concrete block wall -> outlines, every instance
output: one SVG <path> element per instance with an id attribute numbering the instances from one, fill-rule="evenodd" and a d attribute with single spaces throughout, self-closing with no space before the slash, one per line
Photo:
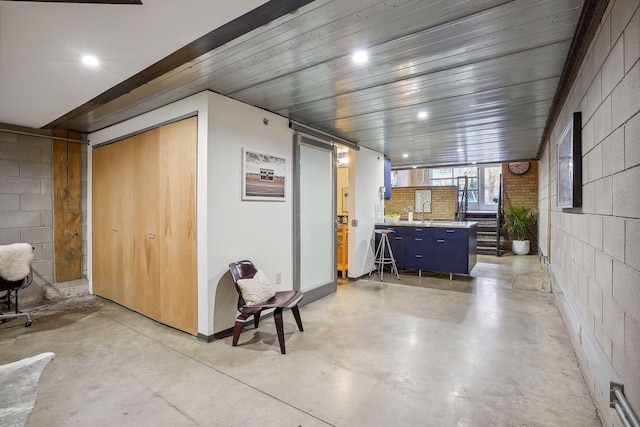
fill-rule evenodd
<path id="1" fill-rule="evenodd" d="M 391 200 L 385 200 L 385 212 L 388 214 L 392 213 L 401 215 L 401 219 L 406 220 L 409 216 L 405 210 L 408 206 L 415 207 L 415 190 L 431 190 L 431 213 L 425 213 L 425 219 L 434 220 L 454 220 L 457 207 L 457 188 L 454 186 L 437 186 L 435 187 L 397 187 L 391 189 Z M 414 219 L 421 218 L 421 213 L 414 213 Z"/>
<path id="2" fill-rule="evenodd" d="M 30 242 L 35 249 L 35 257 L 32 265 L 34 273 L 34 283 L 20 293 L 21 304 L 31 304 L 42 300 L 47 297 L 59 297 L 87 293 L 87 280 L 70 282 L 66 284 L 55 283 L 54 266 L 52 185 L 52 143 L 50 139 L 4 132 L 0 132 L 0 245 L 22 242 Z M 86 277 L 87 253 L 87 145 L 82 145 L 82 190 L 83 276 Z"/>
<path id="3" fill-rule="evenodd" d="M 608 361 L 624 383 L 625 393 L 636 414 L 640 414 L 640 199 L 637 191 L 640 173 L 640 0 L 612 0 L 602 20 L 541 158 L 539 181 L 539 210 L 545 214 L 540 217 L 540 237 L 548 240 L 540 245 L 542 255 L 546 257 L 557 277 L 566 287 L 567 297 L 574 301 L 585 321 L 582 327 L 594 336 Z M 575 111 L 582 112 L 583 207 L 566 210 L 556 208 L 556 140 Z M 573 333 L 572 340 L 586 381 L 605 426 L 622 426 L 615 411 L 609 407 L 609 391 L 601 389 L 577 336 Z"/>
<path id="4" fill-rule="evenodd" d="M 54 279 L 53 254 L 52 176 L 52 141 L 43 138 L 0 132 L 0 244 L 4 245 L 19 242 L 29 242 L 35 249 L 35 256 L 32 266 L 34 273 L 34 283 L 19 294 L 22 303 L 43 299 L 45 283 L 52 283 Z"/>

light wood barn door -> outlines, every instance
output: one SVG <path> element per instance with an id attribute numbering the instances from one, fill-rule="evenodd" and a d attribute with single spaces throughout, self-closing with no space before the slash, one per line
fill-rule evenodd
<path id="1" fill-rule="evenodd" d="M 134 309 L 154 319 L 161 319 L 159 263 L 159 248 L 160 244 L 159 229 L 159 129 L 154 129 L 133 138 L 134 165 L 133 192 L 133 228 L 134 266 L 133 270 L 134 288 Z"/>
<path id="2" fill-rule="evenodd" d="M 108 259 L 109 247 L 108 243 L 111 237 L 109 212 L 106 208 L 109 203 L 109 195 L 108 191 L 109 179 L 108 159 L 110 154 L 106 147 L 93 149 L 92 154 L 92 250 L 93 254 L 92 263 L 92 287 L 93 293 L 107 298 L 112 299 L 111 280 L 109 276 L 109 266 Z"/>
<path id="3" fill-rule="evenodd" d="M 133 284 L 132 269 L 133 265 L 132 238 L 132 214 L 133 145 L 129 139 L 118 143 L 94 149 L 93 156 L 94 161 L 93 174 L 94 185 L 92 193 L 93 199 L 93 225 L 94 229 L 93 256 L 93 289 L 96 294 L 110 299 L 128 307 L 133 308 Z"/>
<path id="4" fill-rule="evenodd" d="M 196 259 L 196 164 L 197 142 L 197 118 L 193 117 L 160 128 L 159 180 L 160 186 L 160 235 L 162 239 L 160 251 L 161 321 L 182 330 L 193 333 L 197 333 L 197 282 Z"/>

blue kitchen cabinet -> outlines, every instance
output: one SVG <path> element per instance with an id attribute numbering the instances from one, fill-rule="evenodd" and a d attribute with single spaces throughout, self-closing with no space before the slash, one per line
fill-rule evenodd
<path id="1" fill-rule="evenodd" d="M 477 255 L 477 228 L 437 228 L 435 231 L 435 244 L 434 246 L 435 266 L 434 270 L 445 272 L 463 274 L 469 274 L 471 270 L 476 263 Z"/>
<path id="2" fill-rule="evenodd" d="M 434 233 L 434 229 L 427 227 L 405 227 L 403 239 L 404 247 L 403 256 L 404 268 L 423 270 L 432 270 L 435 264 L 433 257 Z"/>
<path id="3" fill-rule="evenodd" d="M 384 184 L 385 190 L 384 195 L 384 199 L 387 200 L 391 199 L 391 159 L 387 158 L 384 158 Z"/>
<path id="4" fill-rule="evenodd" d="M 474 223 L 458 227 L 444 227 L 440 225 L 421 226 L 415 225 L 387 225 L 379 224 L 375 227 L 394 230 L 389 236 L 397 267 L 401 269 L 408 269 L 425 270 L 461 274 L 469 274 L 477 262 L 477 225 Z M 376 234 L 375 244 L 377 249 L 380 235 Z"/>
<path id="5" fill-rule="evenodd" d="M 396 264 L 397 268 L 402 269 L 407 268 L 405 265 L 404 253 L 405 249 L 405 231 L 403 227 L 394 227 L 394 233 L 389 236 L 391 243 L 394 256 L 396 260 Z"/>

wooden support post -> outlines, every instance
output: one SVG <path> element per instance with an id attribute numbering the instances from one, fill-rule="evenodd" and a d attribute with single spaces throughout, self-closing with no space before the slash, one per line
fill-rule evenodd
<path id="1" fill-rule="evenodd" d="M 76 280 L 82 278 L 82 219 L 81 145 L 78 143 L 58 140 L 54 140 L 52 154 L 53 192 L 54 249 L 55 281 L 62 282 Z M 80 134 L 63 131 L 54 131 L 55 136 L 66 138 L 80 139 Z"/>

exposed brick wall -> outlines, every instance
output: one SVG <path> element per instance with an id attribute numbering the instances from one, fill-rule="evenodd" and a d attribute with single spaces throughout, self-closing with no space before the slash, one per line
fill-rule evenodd
<path id="1" fill-rule="evenodd" d="M 503 206 L 516 205 L 524 206 L 536 210 L 538 209 L 538 173 L 539 161 L 531 161 L 529 170 L 524 175 L 516 175 L 510 172 L 508 168 L 508 163 L 502 164 L 503 187 Z"/>
<path id="2" fill-rule="evenodd" d="M 431 190 L 431 213 L 425 213 L 425 219 L 436 220 L 451 220 L 455 218 L 456 209 L 457 191 L 455 186 L 438 187 L 399 187 L 391 189 L 391 200 L 385 200 L 385 213 L 389 214 L 392 213 L 401 215 L 401 219 L 407 219 L 408 215 L 404 210 L 407 206 L 415 207 L 415 190 Z M 421 217 L 422 213 L 414 213 L 414 219 Z"/>
<path id="3" fill-rule="evenodd" d="M 539 161 L 531 161 L 529 170 L 525 173 L 521 175 L 516 175 L 510 172 L 508 168 L 508 163 L 502 163 L 503 191 L 503 206 L 506 207 L 512 205 L 524 206 L 538 212 L 538 175 Z M 538 231 L 535 225 L 527 234 L 527 239 L 530 240 L 531 249 L 531 253 L 536 253 L 538 250 Z M 504 230 L 503 236 L 511 239 L 510 233 Z M 509 242 L 508 246 L 510 249 L 511 245 Z"/>

